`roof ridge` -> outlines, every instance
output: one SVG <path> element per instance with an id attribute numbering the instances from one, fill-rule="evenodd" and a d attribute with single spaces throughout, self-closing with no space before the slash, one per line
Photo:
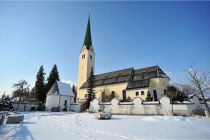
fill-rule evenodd
<path id="1" fill-rule="evenodd" d="M 154 66 L 142 67 L 144 68 L 134 69 L 136 70 L 147 69 L 155 67 L 159 67 L 158 68 L 160 67 L 157 65 L 152 65 Z"/>
<path id="2" fill-rule="evenodd" d="M 115 73 L 116 72 L 125 70 L 132 69 L 134 70 L 134 68 L 130 67 L 131 68 L 120 69 L 122 70 L 117 70 L 109 72 L 107 72 L 95 75 L 93 76 L 103 75 L 111 73 Z"/>

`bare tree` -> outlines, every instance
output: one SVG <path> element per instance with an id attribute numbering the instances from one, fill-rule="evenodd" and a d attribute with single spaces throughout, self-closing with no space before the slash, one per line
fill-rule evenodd
<path id="1" fill-rule="evenodd" d="M 24 96 L 28 96 L 25 94 L 29 93 L 29 83 L 28 85 L 27 81 L 23 80 L 20 80 L 20 81 L 12 86 L 17 89 L 13 92 L 13 97 L 19 97 L 18 105 L 17 108 L 18 110 L 19 104 L 20 102 L 22 97 Z"/>
<path id="2" fill-rule="evenodd" d="M 191 68 L 185 71 L 187 72 L 189 79 L 189 84 L 199 98 L 200 96 L 204 101 L 206 117 L 209 117 L 210 113 L 209 107 L 206 100 L 205 95 L 206 95 L 208 90 L 210 89 L 209 84 L 210 83 L 209 74 L 210 73 L 199 70 L 193 68 L 193 67 L 189 67 Z"/>

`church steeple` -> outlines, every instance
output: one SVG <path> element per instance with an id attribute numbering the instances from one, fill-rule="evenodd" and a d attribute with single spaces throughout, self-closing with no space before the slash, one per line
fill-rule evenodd
<path id="1" fill-rule="evenodd" d="M 94 72 L 95 68 L 95 55 L 94 50 L 92 44 L 91 34 L 90 21 L 90 17 L 89 15 L 88 20 L 87 27 L 85 36 L 83 46 L 80 52 L 79 57 L 79 65 L 78 74 L 77 89 L 77 93 L 79 93 L 78 95 L 82 92 L 84 92 L 79 88 L 86 82 L 90 76 L 91 72 Z M 86 97 L 82 97 L 80 98 L 84 98 Z M 86 90 L 85 91 L 86 93 Z"/>
<path id="2" fill-rule="evenodd" d="M 86 31 L 85 37 L 84 40 L 83 47 L 85 45 L 87 50 L 91 49 L 90 48 L 91 45 L 92 47 L 92 42 L 91 33 L 90 20 L 90 16 L 89 14 L 88 21 Z"/>

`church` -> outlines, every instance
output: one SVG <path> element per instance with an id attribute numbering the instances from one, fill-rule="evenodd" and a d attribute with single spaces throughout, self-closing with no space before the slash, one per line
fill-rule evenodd
<path id="1" fill-rule="evenodd" d="M 115 71 L 99 74 L 94 75 L 94 89 L 96 98 L 101 98 L 103 90 L 108 90 L 110 94 L 116 97 L 120 100 L 125 101 L 128 99 L 132 100 L 137 97 L 140 97 L 144 101 L 148 94 L 151 96 L 153 101 L 157 101 L 165 94 L 167 86 L 169 85 L 169 81 L 170 79 L 159 66 L 155 65 L 157 66 L 153 66 L 137 69 L 132 68 L 127 68 Z M 79 57 L 78 79 L 77 84 L 77 102 L 82 103 L 86 101 L 87 97 L 88 80 L 92 70 L 94 74 L 95 68 L 95 54 L 94 49 L 92 43 L 91 33 L 90 20 L 89 16 L 83 46 L 81 49 Z"/>

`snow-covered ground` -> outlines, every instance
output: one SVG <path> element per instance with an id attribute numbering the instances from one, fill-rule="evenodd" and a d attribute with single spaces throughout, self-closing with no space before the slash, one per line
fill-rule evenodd
<path id="1" fill-rule="evenodd" d="M 58 113 L 36 112 L 31 113 L 24 113 L 25 117 L 23 124 L 9 125 L 0 125 L 0 140 L 17 139 L 23 140 L 30 139 L 45 139 L 43 140 L 52 139 L 85 139 L 89 140 L 112 139 L 117 139 L 121 140 L 126 139 L 162 139 L 160 140 L 169 139 L 206 139 L 210 140 L 210 120 L 205 118 L 191 117 L 182 117 L 160 116 L 138 116 L 118 115 L 114 115 L 111 120 L 97 120 L 94 118 L 94 114 L 84 113 Z"/>

